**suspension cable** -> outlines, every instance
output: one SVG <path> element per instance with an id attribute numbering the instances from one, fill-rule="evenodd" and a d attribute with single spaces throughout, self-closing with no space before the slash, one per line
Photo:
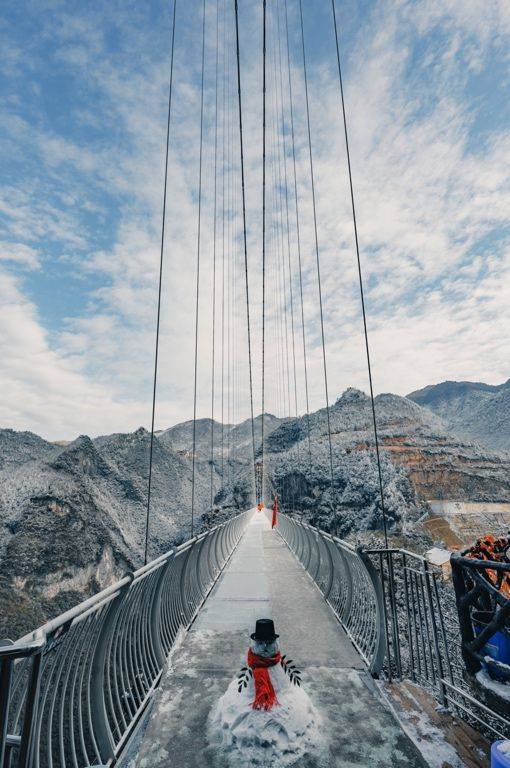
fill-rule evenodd
<path id="1" fill-rule="evenodd" d="M 294 306 L 293 287 L 293 282 L 291 258 L 290 229 L 288 192 L 287 157 L 287 149 L 285 128 L 283 74 L 280 17 L 280 1 L 277 0 L 276 8 L 277 18 L 278 49 L 279 71 L 279 75 L 281 99 L 281 126 L 283 141 L 283 155 L 285 204 L 288 260 L 289 280 L 291 319 L 292 356 L 293 368 L 294 398 L 294 408 L 296 419 L 298 415 L 297 380 L 295 341 Z"/>
<path id="2" fill-rule="evenodd" d="M 280 12 L 280 2 L 277 0 L 275 10 L 276 16 L 275 39 L 275 91 L 278 108 L 278 93 L 280 109 L 276 111 L 275 117 L 276 123 L 279 127 L 277 131 L 278 141 L 278 154 L 279 196 L 282 258 L 284 289 L 287 368 L 287 378 L 289 405 L 289 417 L 292 411 L 291 402 L 290 382 L 292 377 L 293 383 L 294 404 L 293 415 L 297 418 L 298 414 L 297 395 L 297 380 L 295 346 L 293 283 L 291 255 L 289 207 L 288 196 L 287 153 L 284 91 L 283 84 L 282 50 L 281 37 Z M 289 503 L 292 495 L 291 509 L 295 511 L 295 497 L 293 484 L 287 476 L 284 483 L 285 506 Z M 289 312 L 289 302 L 290 298 L 291 363 L 289 366 L 288 316 Z M 297 443 L 297 457 L 299 462 L 299 443 Z"/>
<path id="3" fill-rule="evenodd" d="M 316 205 L 314 174 L 310 118 L 307 71 L 303 17 L 302 6 L 302 0 L 299 1 L 303 69 L 304 77 L 308 143 L 311 184 L 316 259 L 319 299 L 321 332 L 323 365 L 325 392 L 328 436 L 331 480 L 331 486 L 332 492 L 334 495 L 334 483 L 333 460 L 330 415 L 327 370 L 324 327 L 323 308 L 320 265 Z"/>
<path id="4" fill-rule="evenodd" d="M 214 490 L 213 486 L 214 470 L 214 417 L 215 395 L 215 335 L 216 305 L 216 258 L 217 236 L 217 168 L 218 144 L 218 105 L 219 47 L 219 8 L 220 0 L 216 0 L 216 50 L 215 73 L 215 127 L 214 150 L 214 211 L 213 234 L 213 279 L 212 314 L 212 361 L 211 384 L 211 435 L 210 458 L 211 469 L 210 470 L 210 505 L 212 510 L 213 504 Z"/>
<path id="5" fill-rule="evenodd" d="M 279 225 L 279 232 L 278 245 L 280 258 L 281 272 L 283 306 L 282 310 L 284 327 L 284 337 L 286 372 L 285 383 L 287 396 L 287 409 L 285 415 L 290 416 L 291 412 L 291 386 L 290 379 L 288 313 L 287 281 L 284 235 L 282 163 L 281 159 L 282 151 L 282 142 L 279 129 L 279 93 L 278 85 L 277 48 L 275 39 L 273 49 L 274 85 L 274 143 L 276 160 L 275 181 L 277 192 L 275 199 L 276 214 Z M 276 39 L 276 27 L 273 35 Z M 283 96 L 281 92 L 280 96 L 283 101 Z"/>
<path id="6" fill-rule="evenodd" d="M 272 216 L 271 220 L 270 239 L 273 269 L 272 293 L 274 297 L 275 315 L 275 327 L 277 358 L 277 377 L 279 389 L 279 415 L 284 418 L 289 414 L 288 359 L 286 352 L 284 329 L 285 325 L 285 288 L 284 277 L 282 273 L 282 227 L 281 204 L 281 185 L 278 180 L 277 169 L 277 163 L 279 159 L 277 140 L 277 115 L 278 111 L 277 100 L 275 59 L 273 45 L 272 54 L 268 59 L 272 65 L 272 76 L 269 81 L 273 88 L 271 92 L 269 116 L 270 128 L 269 133 L 271 165 L 271 183 L 270 187 Z"/>
<path id="7" fill-rule="evenodd" d="M 221 330 L 221 476 L 222 488 L 224 484 L 224 425 L 225 421 L 224 414 L 225 365 L 225 228 L 226 216 L 225 193 L 226 157 L 226 124 L 225 120 L 226 106 L 226 78 L 227 66 L 226 45 L 225 43 L 224 50 L 223 65 L 224 69 L 222 99 L 223 106 L 222 109 L 222 246 L 221 271 L 222 277 Z M 224 42 L 226 43 L 226 25 L 224 31 Z"/>
<path id="8" fill-rule="evenodd" d="M 248 354 L 249 384 L 253 460 L 254 486 L 254 491 L 256 494 L 257 483 L 256 483 L 255 442 L 254 410 L 253 405 L 253 388 L 251 340 L 248 263 L 246 209 L 244 162 L 243 130 L 242 115 L 242 91 L 240 69 L 239 21 L 238 16 L 238 0 L 234 0 L 235 19 L 237 75 L 238 97 L 239 135 L 240 154 L 242 199 L 243 237 L 243 242 L 245 277 L 246 312 L 247 322 Z"/>
<path id="9" fill-rule="evenodd" d="M 290 47 L 288 13 L 288 5 L 287 0 L 285 0 L 285 20 L 289 97 L 292 154 L 296 226 L 296 238 L 298 261 L 299 289 L 301 316 L 301 329 L 303 353 L 306 411 L 307 433 L 309 468 L 311 468 L 311 434 L 308 377 L 307 354 L 304 307 L 302 267 L 301 240 L 300 225 L 299 202 L 297 184 L 297 167 L 296 158 L 292 78 L 290 55 Z"/>
<path id="10" fill-rule="evenodd" d="M 199 307 L 200 272 L 201 236 L 202 192 L 203 131 L 204 117 L 204 86 L 205 64 L 205 38 L 206 8 L 205 0 L 203 0 L 202 41 L 201 99 L 200 126 L 199 174 L 198 218 L 197 231 L 196 292 L 195 317 L 195 339 L 194 362 L 194 386 L 193 419 L 192 462 L 192 487 L 191 510 L 191 538 L 193 538 L 194 532 L 195 479 L 196 451 L 196 429 L 197 395 L 198 351 Z"/>
<path id="11" fill-rule="evenodd" d="M 369 342 L 368 335 L 367 322 L 359 243 L 356 212 L 351 163 L 343 83 L 338 29 L 335 4 L 334 0 L 331 0 L 334 26 L 338 71 L 344 132 L 348 170 L 352 215 L 359 283 L 364 332 L 365 345 L 369 383 L 374 436 L 376 452 L 380 498 L 384 532 L 385 546 L 388 550 L 388 542 L 387 523 L 384 496 L 377 424 Z"/>
<path id="12" fill-rule="evenodd" d="M 263 105 L 262 140 L 263 144 L 262 153 L 262 348 L 261 346 L 262 356 L 261 407 L 262 408 L 261 421 L 261 452 L 262 456 L 261 465 L 261 502 L 264 497 L 264 471 L 265 449 L 264 429 L 265 415 L 265 317 L 266 285 L 265 281 L 266 263 L 266 31 L 267 23 L 266 4 L 266 0 L 263 0 Z"/>
<path id="13" fill-rule="evenodd" d="M 165 165 L 162 216 L 159 272 L 156 332 L 154 364 L 151 430 L 149 458 L 149 471 L 146 516 L 144 553 L 144 565 L 147 565 L 150 516 L 153 460 L 153 453 L 155 430 L 155 416 L 157 385 L 161 306 L 165 234 L 168 169 L 172 96 L 174 51 L 177 0 L 174 0 L 172 22 L 170 68 L 169 77 L 167 123 Z"/>
<path id="14" fill-rule="evenodd" d="M 234 198 L 233 197 L 233 155 L 232 146 L 233 142 L 232 131 L 232 103 L 230 81 L 229 77 L 228 84 L 227 136 L 228 140 L 228 167 L 229 171 L 227 188 L 229 205 L 227 249 L 227 270 L 228 292 L 227 321 L 227 423 L 228 427 L 227 436 L 227 457 L 228 465 L 227 480 L 230 486 L 232 481 L 231 447 L 232 443 L 232 386 L 233 382 L 232 371 L 232 308 L 233 298 L 232 277 L 233 269 L 232 265 L 233 253 L 232 239 Z M 230 46 L 228 52 L 227 72 L 229 73 L 231 68 Z"/>

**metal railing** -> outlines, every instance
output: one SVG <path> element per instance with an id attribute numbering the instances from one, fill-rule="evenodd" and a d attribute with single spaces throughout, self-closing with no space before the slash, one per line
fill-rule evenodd
<path id="1" fill-rule="evenodd" d="M 372 560 L 379 577 L 383 594 L 386 643 L 386 656 L 383 669 L 388 678 L 408 679 L 425 688 L 436 697 L 442 705 L 449 708 L 491 737 L 510 738 L 510 719 L 508 715 L 508 704 L 499 705 L 495 698 L 487 699 L 475 680 L 467 674 L 462 652 L 462 637 L 454 591 L 450 580 L 445 581 L 441 570 L 430 565 L 423 557 L 402 549 L 365 550 L 364 555 Z"/>
<path id="2" fill-rule="evenodd" d="M 314 581 L 344 628 L 356 648 L 367 664 L 372 674 L 376 677 L 381 671 L 386 651 L 386 636 L 384 618 L 384 603 L 380 580 L 369 558 L 343 541 L 302 521 L 297 520 L 282 513 L 278 517 L 277 530 Z"/>
<path id="3" fill-rule="evenodd" d="M 452 583 L 445 583 L 440 570 L 430 565 L 423 557 L 402 549 L 387 549 L 365 550 L 357 548 L 300 520 L 281 513 L 278 518 L 278 531 L 320 590 L 374 676 L 382 675 L 388 679 L 408 679 L 425 688 L 443 704 L 490 735 L 500 738 L 510 738 L 510 722 L 507 705 L 501 708 L 493 701 L 486 702 L 466 677 L 461 645 L 461 635 Z"/>
<path id="4" fill-rule="evenodd" d="M 246 512 L 196 537 L 134 572 L 15 643 L 0 645 L 0 768 L 83 768 L 94 765 L 112 765 L 122 750 L 150 700 L 152 693 L 159 682 L 166 660 L 180 630 L 189 626 L 242 535 L 250 512 Z"/>

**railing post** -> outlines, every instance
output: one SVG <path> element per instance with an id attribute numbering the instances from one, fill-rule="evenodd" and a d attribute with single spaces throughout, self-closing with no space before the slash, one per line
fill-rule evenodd
<path id="1" fill-rule="evenodd" d="M 6 751 L 6 744 L 8 732 L 8 721 L 11 691 L 12 671 L 13 660 L 8 657 L 0 661 L 0 768 L 3 768 Z M 12 641 L 6 640 L 0 641 L 0 646 L 12 645 Z"/>
<path id="2" fill-rule="evenodd" d="M 307 563 L 303 562 L 303 567 L 308 571 L 312 556 L 312 547 L 311 538 L 313 537 L 313 533 L 305 526 L 303 526 L 304 535 L 307 547 L 307 557 L 306 562 Z"/>
<path id="3" fill-rule="evenodd" d="M 181 617 L 183 621 L 183 626 L 187 626 L 191 617 L 193 612 L 189 612 L 189 607 L 186 592 L 186 574 L 190 558 L 190 555 L 194 545 L 193 544 L 186 550 L 185 559 L 181 569 L 179 589 L 181 604 Z"/>
<path id="4" fill-rule="evenodd" d="M 209 572 L 211 572 L 209 559 L 210 541 L 212 534 L 205 536 L 200 543 L 200 548 L 197 554 L 195 565 L 195 576 L 199 591 L 202 597 L 205 593 L 208 586 L 202 583 L 201 572 L 202 557 L 204 548 L 207 544 L 207 565 Z"/>
<path id="5" fill-rule="evenodd" d="M 165 580 L 168 572 L 175 559 L 174 553 L 168 559 L 165 565 L 161 567 L 159 576 L 154 593 L 153 601 L 150 616 L 150 632 L 152 639 L 157 662 L 160 668 L 165 665 L 166 657 L 162 642 L 161 621 L 161 614 L 162 592 Z"/>
<path id="6" fill-rule="evenodd" d="M 224 529 L 224 525 L 221 525 L 217 531 L 216 538 L 214 543 L 215 567 L 215 571 L 212 578 L 214 578 L 223 564 L 223 546 L 222 548 Z"/>
<path id="7" fill-rule="evenodd" d="M 423 563 L 427 600 L 431 617 L 432 631 L 438 670 L 439 682 L 439 692 L 441 703 L 444 707 L 446 704 L 446 692 L 443 680 L 444 674 L 442 659 L 440 651 L 439 641 L 436 622 L 432 593 L 430 583 L 430 574 L 428 562 L 424 559 Z"/>
<path id="8" fill-rule="evenodd" d="M 342 620 L 346 626 L 347 625 L 350 617 L 353 597 L 353 588 L 352 573 L 346 556 L 342 550 L 342 547 L 335 541 L 336 550 L 343 565 L 343 575 L 345 578 L 345 582 L 347 586 L 347 594 L 346 601 L 342 609 Z"/>
<path id="9" fill-rule="evenodd" d="M 38 704 L 43 647 L 31 658 L 31 669 L 29 683 L 27 690 L 25 707 L 18 762 L 19 768 L 31 768 L 34 746 L 33 740 L 34 726 L 38 716 Z"/>
<path id="10" fill-rule="evenodd" d="M 399 638 L 398 619 L 395 586 L 395 580 L 393 566 L 393 555 L 387 550 L 388 576 L 388 588 L 392 617 L 392 636 L 393 646 L 395 650 L 395 657 L 397 668 L 397 674 L 400 679 L 402 679 L 402 668 L 400 642 Z"/>
<path id="11" fill-rule="evenodd" d="M 333 560 L 330 549 L 330 544 L 334 546 L 333 542 L 328 540 L 329 539 L 324 539 L 326 552 L 327 552 L 329 572 L 328 582 L 323 594 L 326 601 L 328 601 L 333 586 L 334 580 L 334 567 Z"/>
<path id="12" fill-rule="evenodd" d="M 108 721 L 105 698 L 105 668 L 107 651 L 115 628 L 117 618 L 133 580 L 133 574 L 131 573 L 126 575 L 129 581 L 120 588 L 116 597 L 110 602 L 105 619 L 101 627 L 92 662 L 91 686 L 90 693 L 92 714 L 94 729 L 94 734 L 99 752 L 104 763 L 113 758 L 115 751 L 115 746 Z"/>
<path id="13" fill-rule="evenodd" d="M 384 599 L 382 585 L 380 576 L 370 559 L 360 547 L 356 551 L 368 574 L 373 586 L 376 599 L 376 610 L 377 642 L 373 657 L 370 664 L 370 671 L 373 676 L 377 678 L 382 670 L 387 649 L 387 645 L 386 627 L 384 619 Z"/>
<path id="14" fill-rule="evenodd" d="M 462 655 L 466 668 L 469 673 L 474 674 L 480 670 L 481 666 L 480 662 L 471 654 L 467 651 L 467 647 L 474 639 L 474 633 L 471 621 L 468 598 L 469 600 L 470 592 L 466 589 L 465 578 L 459 553 L 453 552 L 450 558 L 452 570 L 452 580 L 455 591 L 457 608 L 459 619 L 459 626 L 461 634 Z"/>

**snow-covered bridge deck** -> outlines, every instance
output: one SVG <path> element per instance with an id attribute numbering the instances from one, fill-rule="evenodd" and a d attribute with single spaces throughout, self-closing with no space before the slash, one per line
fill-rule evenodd
<path id="1" fill-rule="evenodd" d="M 148 726 L 137 756 L 130 764 L 134 768 L 149 768 L 223 766 L 222 759 L 213 753 L 207 741 L 206 723 L 211 709 L 245 661 L 249 638 L 258 617 L 270 617 L 274 619 L 282 651 L 295 660 L 302 672 L 303 686 L 311 697 L 323 721 L 323 730 L 328 743 L 322 757 L 306 757 L 298 764 L 308 768 L 345 768 L 349 766 L 371 766 L 420 767 L 426 764 L 385 705 L 363 663 L 327 604 L 276 531 L 271 531 L 265 515 L 256 513 L 231 559 L 182 643 L 173 653 L 170 664 L 158 691 Z"/>

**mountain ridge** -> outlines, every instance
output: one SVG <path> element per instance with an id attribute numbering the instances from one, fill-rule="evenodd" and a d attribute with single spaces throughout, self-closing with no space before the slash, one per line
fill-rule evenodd
<path id="1" fill-rule="evenodd" d="M 499 385 L 491 385 L 480 382 L 458 381 L 446 381 L 417 390 L 408 394 L 407 398 L 427 408 L 442 419 L 447 429 L 464 440 L 475 441 L 495 451 L 510 452 L 510 379 Z"/>
<path id="2" fill-rule="evenodd" d="M 32 433 L 0 429 L 0 606 L 0 637 L 20 635 L 139 566 L 143 557 L 151 435 L 143 426 L 133 432 L 91 437 L 83 435 L 64 445 L 49 442 Z M 345 536 L 382 527 L 370 397 L 350 387 L 331 405 L 330 414 L 334 482 L 331 486 L 326 408 L 295 418 L 281 418 L 265 414 L 267 494 L 275 488 L 284 506 L 323 528 Z M 401 396 L 388 393 L 378 395 L 375 402 L 379 436 L 385 498 L 392 532 L 415 536 L 415 522 L 422 516 L 429 499 L 452 499 L 468 501 L 510 501 L 510 459 L 455 436 L 433 410 Z M 195 530 L 215 524 L 254 503 L 251 420 L 223 426 L 223 448 L 219 421 L 215 423 L 215 456 L 210 456 L 210 420 L 203 419 L 196 433 L 195 476 Z M 190 535 L 193 422 L 188 421 L 158 432 L 154 441 L 149 556 L 153 558 Z M 255 418 L 256 460 L 260 460 L 261 414 Z"/>

